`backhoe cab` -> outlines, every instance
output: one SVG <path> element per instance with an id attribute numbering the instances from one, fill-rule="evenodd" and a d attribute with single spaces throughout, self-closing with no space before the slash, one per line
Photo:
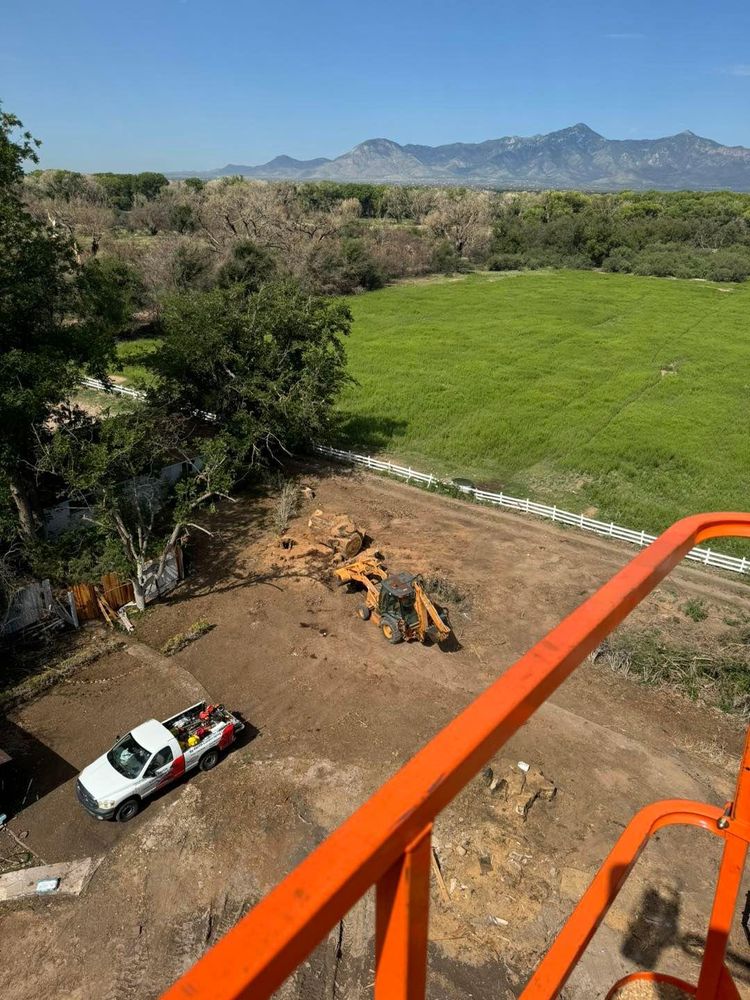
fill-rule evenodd
<path id="1" fill-rule="evenodd" d="M 425 592 L 421 575 L 402 572 L 388 575 L 384 564 L 375 556 L 367 556 L 356 559 L 333 571 L 340 584 L 356 583 L 365 588 L 365 601 L 357 609 L 357 613 L 362 620 L 372 619 L 388 641 L 395 644 L 407 639 L 429 640 L 436 643 L 444 642 L 452 633 L 446 609 L 436 607 Z"/>

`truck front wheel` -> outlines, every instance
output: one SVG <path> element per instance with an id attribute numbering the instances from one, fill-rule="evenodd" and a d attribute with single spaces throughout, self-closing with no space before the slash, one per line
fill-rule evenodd
<path id="1" fill-rule="evenodd" d="M 136 816 L 140 809 L 140 800 L 133 798 L 125 801 L 118 807 L 115 813 L 115 818 L 117 822 L 127 822 Z"/>
<path id="2" fill-rule="evenodd" d="M 200 758 L 199 767 L 201 771 L 207 771 L 215 767 L 219 760 L 219 752 L 215 749 L 210 749 Z"/>

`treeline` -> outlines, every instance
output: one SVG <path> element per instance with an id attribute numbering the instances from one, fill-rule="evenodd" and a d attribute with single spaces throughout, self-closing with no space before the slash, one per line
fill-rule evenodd
<path id="1" fill-rule="evenodd" d="M 294 277 L 307 291 L 324 294 L 347 294 L 378 288 L 393 279 L 476 268 L 506 270 L 549 267 L 592 268 L 647 275 L 743 282 L 750 274 L 750 196 L 725 192 L 626 192 L 609 195 L 574 192 L 497 192 L 337 182 L 268 183 L 229 177 L 206 182 L 197 178 L 169 183 L 163 175 L 151 173 L 82 175 L 66 171 L 35 171 L 24 179 L 24 197 L 32 215 L 67 232 L 79 257 L 100 255 L 115 260 L 127 280 L 140 323 L 158 318 L 162 297 L 186 290 L 207 290 L 220 284 L 249 245 L 267 256 L 278 274 Z"/>
<path id="2" fill-rule="evenodd" d="M 497 205 L 493 230 L 492 253 L 486 266 L 498 270 L 547 267 L 600 268 L 608 271 L 722 281 L 744 281 L 750 274 L 750 195 L 727 192 L 623 193 L 608 195 L 590 195 L 574 192 L 504 195 Z"/>

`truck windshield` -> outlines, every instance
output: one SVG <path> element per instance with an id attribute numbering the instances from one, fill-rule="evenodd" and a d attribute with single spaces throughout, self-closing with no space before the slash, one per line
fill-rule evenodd
<path id="1" fill-rule="evenodd" d="M 133 738 L 132 734 L 128 734 L 108 752 L 107 757 L 110 764 L 120 773 L 128 778 L 133 779 L 138 776 L 149 759 L 150 753 Z"/>

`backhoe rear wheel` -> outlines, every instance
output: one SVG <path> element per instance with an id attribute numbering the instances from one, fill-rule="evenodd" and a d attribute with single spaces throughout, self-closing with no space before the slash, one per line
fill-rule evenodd
<path id="1" fill-rule="evenodd" d="M 400 643 L 403 639 L 398 623 L 392 616 L 384 616 L 381 621 L 381 629 L 385 638 L 392 644 Z"/>
<path id="2" fill-rule="evenodd" d="M 358 616 L 364 621 L 368 621 L 371 616 L 371 609 L 366 605 L 362 604 L 358 606 L 357 611 Z"/>

